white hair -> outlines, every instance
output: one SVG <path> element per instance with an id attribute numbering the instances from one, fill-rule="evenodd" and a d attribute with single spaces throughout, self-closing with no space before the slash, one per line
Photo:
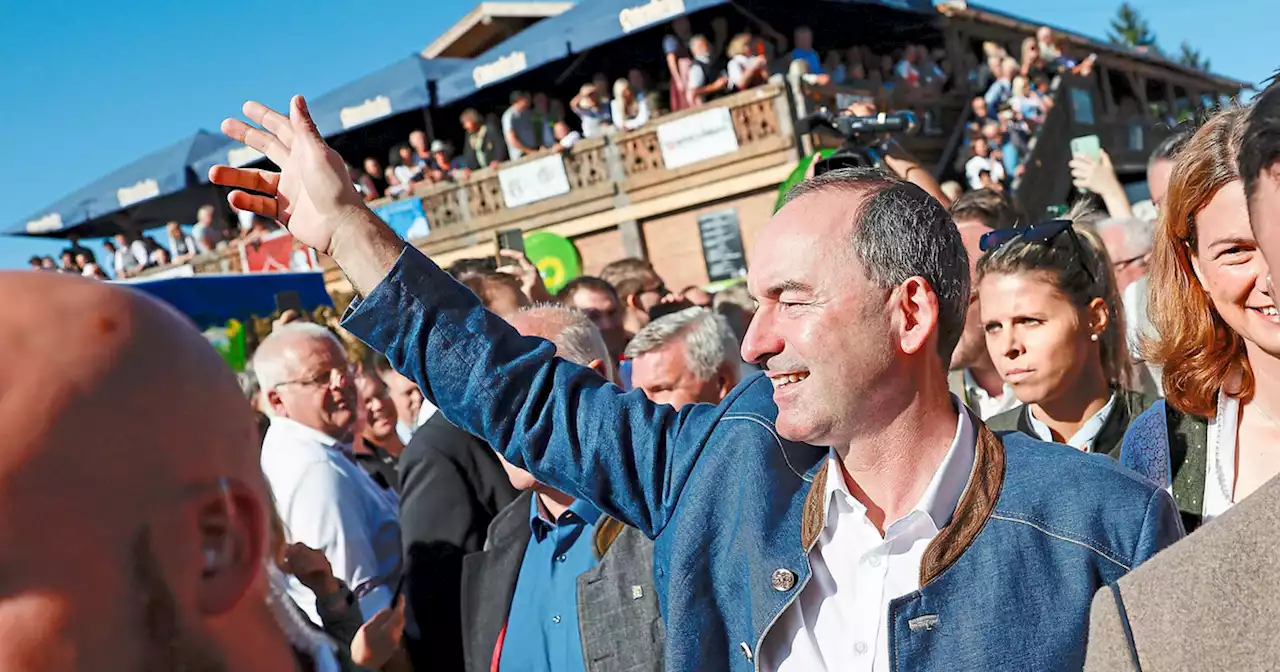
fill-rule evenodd
<path id="1" fill-rule="evenodd" d="M 608 367 L 604 374 L 607 378 L 612 376 L 611 359 L 605 342 L 599 330 L 584 313 L 574 308 L 557 304 L 538 304 L 521 309 L 520 313 L 543 328 L 541 333 L 556 346 L 558 356 L 566 360 L 582 366 L 588 366 L 595 361 L 604 362 Z"/>
<path id="2" fill-rule="evenodd" d="M 660 348 L 679 339 L 683 340 L 688 368 L 701 381 L 712 381 L 723 366 L 731 366 L 735 372 L 740 364 L 737 339 L 725 318 L 705 308 L 690 307 L 652 321 L 638 332 L 626 347 L 625 356 L 632 359 L 646 353 Z"/>
<path id="3" fill-rule="evenodd" d="M 295 322 L 278 327 L 266 338 L 262 341 L 254 355 L 252 365 L 261 389 L 270 390 L 288 381 L 293 374 L 292 368 L 294 359 L 290 355 L 293 345 L 299 342 L 316 341 L 327 341 L 342 350 L 342 345 L 330 330 L 320 325 L 308 322 Z"/>
<path id="4" fill-rule="evenodd" d="M 1095 224 L 1096 231 L 1101 237 L 1109 229 L 1119 229 L 1123 235 L 1123 250 L 1110 251 L 1114 261 L 1143 256 L 1153 251 L 1154 223 L 1138 218 L 1130 217 L 1103 219 Z"/>

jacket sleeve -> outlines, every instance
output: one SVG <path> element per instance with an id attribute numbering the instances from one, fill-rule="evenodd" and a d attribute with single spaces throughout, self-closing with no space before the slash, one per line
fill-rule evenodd
<path id="1" fill-rule="evenodd" d="M 1171 489 L 1172 479 L 1170 456 L 1170 445 L 1166 415 L 1166 403 L 1162 400 L 1154 404 L 1131 422 L 1123 438 L 1119 460 L 1122 465 L 1134 471 L 1168 491 Z"/>
<path id="2" fill-rule="evenodd" d="M 1134 567 L 1149 559 L 1161 550 L 1181 539 L 1185 536 L 1180 514 L 1170 494 L 1161 489 L 1153 490 L 1149 500 L 1141 534 L 1132 559 Z"/>
<path id="3" fill-rule="evenodd" d="M 514 465 L 528 470 L 541 482 L 596 505 L 601 511 L 654 537 L 663 529 L 705 442 L 724 406 L 694 405 L 675 412 L 670 406 L 652 404 L 639 392 L 624 393 L 591 370 L 556 358 L 554 346 L 542 339 L 522 337 L 501 319 L 484 309 L 477 298 L 410 245 L 406 247 L 390 273 L 366 299 L 352 304 L 342 326 L 387 357 L 396 369 L 417 382 L 425 394 L 455 425 L 485 440 Z"/>

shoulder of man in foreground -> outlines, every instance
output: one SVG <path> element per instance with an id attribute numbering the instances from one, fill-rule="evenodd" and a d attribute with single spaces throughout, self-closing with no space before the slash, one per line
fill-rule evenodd
<path id="1" fill-rule="evenodd" d="M 1183 536 L 1181 521 L 1172 498 L 1163 489 L 1104 455 L 1085 453 L 1068 446 L 1035 440 L 1019 432 L 999 434 L 1005 446 L 1006 462 L 1004 487 L 992 517 L 1026 525 L 1052 537 L 1089 548 L 1095 553 L 1129 570 Z"/>
<path id="2" fill-rule="evenodd" d="M 1198 668 L 1203 669 L 1269 669 L 1280 654 L 1280 647 L 1268 626 L 1280 619 L 1280 603 L 1272 597 L 1280 588 L 1280 563 L 1275 563 L 1275 550 L 1280 541 L 1280 478 L 1273 478 L 1253 495 L 1112 585 L 1099 591 L 1093 602 L 1086 668 L 1090 670 L 1134 669 L 1134 659 L 1148 669 Z"/>

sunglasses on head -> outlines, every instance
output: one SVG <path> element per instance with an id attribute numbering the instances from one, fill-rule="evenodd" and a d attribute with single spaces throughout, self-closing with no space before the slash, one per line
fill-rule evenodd
<path id="1" fill-rule="evenodd" d="M 979 248 L 983 253 L 997 249 L 1018 237 L 1027 242 L 1052 245 L 1055 238 L 1066 232 L 1070 238 L 1075 249 L 1082 268 L 1088 276 L 1091 283 L 1096 284 L 1096 279 L 1086 261 L 1084 250 L 1074 230 L 1072 220 L 1055 219 L 1028 227 L 1018 227 L 990 231 L 982 236 L 979 241 Z"/>

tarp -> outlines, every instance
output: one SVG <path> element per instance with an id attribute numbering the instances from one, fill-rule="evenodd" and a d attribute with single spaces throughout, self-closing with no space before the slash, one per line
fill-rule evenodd
<path id="1" fill-rule="evenodd" d="M 321 135 L 328 138 L 401 113 L 422 109 L 432 105 L 431 84 L 469 63 L 470 59 L 442 58 L 429 59 L 415 54 L 307 102 Z M 193 162 L 192 169 L 200 182 L 207 183 L 209 168 L 221 164 L 237 166 L 249 165 L 263 158 L 260 153 L 237 142 L 227 140 Z"/>
<path id="2" fill-rule="evenodd" d="M 572 15 L 580 13 L 583 8 L 592 5 L 594 0 L 584 0 L 560 15 L 539 21 L 476 57 L 467 65 L 460 67 L 437 83 L 437 105 L 444 106 L 460 100 L 482 89 L 520 74 L 570 56 L 568 27 L 572 25 Z"/>
<path id="3" fill-rule="evenodd" d="M 123 229 L 139 230 L 165 224 L 169 220 L 184 222 L 194 221 L 196 208 L 215 199 L 211 189 L 194 191 L 189 188 L 196 185 L 189 168 L 191 162 L 226 141 L 220 134 L 199 131 L 192 136 L 131 163 L 64 197 L 26 220 L 11 225 L 4 233 L 14 235 L 64 237 L 70 234 L 93 237 L 113 234 Z"/>
<path id="4" fill-rule="evenodd" d="M 145 293 L 169 304 L 193 320 L 200 329 L 225 325 L 228 320 L 235 319 L 246 322 L 252 317 L 269 317 L 276 311 L 275 297 L 278 293 L 292 291 L 297 293 L 305 310 L 312 310 L 320 306 L 333 305 L 332 300 L 326 291 L 322 272 L 272 273 L 223 275 L 198 275 L 190 277 L 149 280 L 144 278 L 122 285 Z"/>
<path id="5" fill-rule="evenodd" d="M 730 0 L 612 0 L 584 0 L 561 16 L 576 12 L 568 30 L 572 51 L 578 53 L 614 41 L 629 34 L 668 23 L 677 17 L 720 5 L 729 4 Z"/>

